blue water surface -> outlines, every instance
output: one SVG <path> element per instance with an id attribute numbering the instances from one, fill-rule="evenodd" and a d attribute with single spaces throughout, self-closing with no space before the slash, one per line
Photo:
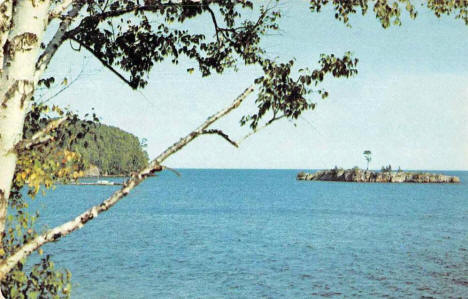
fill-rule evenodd
<path id="1" fill-rule="evenodd" d="M 444 172 L 461 177 L 462 184 L 393 184 L 295 181 L 298 170 L 206 170 L 184 169 L 180 178 L 169 172 L 147 180 L 113 208 L 74 233 L 56 243 L 46 245 L 43 250 L 52 254 L 56 265 L 72 270 L 73 298 L 269 298 L 352 297 L 468 297 L 468 172 Z M 41 207 L 40 224 L 52 227 L 72 218 L 112 193 L 118 186 L 82 186 L 64 185 L 34 201 L 33 207 Z"/>

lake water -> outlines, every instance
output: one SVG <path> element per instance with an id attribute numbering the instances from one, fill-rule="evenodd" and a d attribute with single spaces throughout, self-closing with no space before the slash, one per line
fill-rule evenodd
<path id="1" fill-rule="evenodd" d="M 461 177 L 462 183 L 457 185 L 352 183 L 295 181 L 298 170 L 182 170 L 180 178 L 169 172 L 147 180 L 116 206 L 76 232 L 56 243 L 45 246 L 45 251 L 53 254 L 56 265 L 70 269 L 74 285 L 72 298 L 246 298 L 265 297 L 269 298 L 340 297 L 360 296 L 367 297 L 468 297 L 468 172 L 443 172 Z M 33 202 L 35 206 L 46 206 L 41 213 L 41 222 L 52 226 L 70 219 L 90 206 L 99 202 L 118 187 L 114 186 L 78 186 L 66 185 Z"/>

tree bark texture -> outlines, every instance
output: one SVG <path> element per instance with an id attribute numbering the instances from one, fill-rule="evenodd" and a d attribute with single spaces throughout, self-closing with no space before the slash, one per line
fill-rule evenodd
<path id="1" fill-rule="evenodd" d="M 0 76 L 0 201 L 0 243 L 4 230 L 9 197 L 16 166 L 17 156 L 15 149 L 16 144 L 21 141 L 25 117 L 30 105 L 31 98 L 34 92 L 36 82 L 34 80 L 36 62 L 40 48 L 40 43 L 48 23 L 48 12 L 50 1 L 37 1 L 28 0 L 24 1 L 17 1 L 11 9 L 11 17 L 7 24 L 2 23 L 0 38 L 3 43 L 2 68 Z"/>

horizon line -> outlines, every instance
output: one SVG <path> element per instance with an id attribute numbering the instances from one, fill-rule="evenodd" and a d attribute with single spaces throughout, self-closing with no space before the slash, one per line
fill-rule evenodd
<path id="1" fill-rule="evenodd" d="M 302 170 L 306 169 L 315 170 L 321 170 L 334 169 L 332 168 L 252 168 L 243 168 L 231 167 L 227 168 L 209 167 L 172 167 L 175 169 L 199 170 Z M 407 171 L 468 171 L 468 169 L 402 169 L 400 170 Z M 380 169 L 370 169 L 368 170 L 375 171 L 380 171 Z M 351 168 L 342 168 L 345 169 L 353 169 Z M 361 168 L 359 168 L 363 170 L 365 169 Z"/>

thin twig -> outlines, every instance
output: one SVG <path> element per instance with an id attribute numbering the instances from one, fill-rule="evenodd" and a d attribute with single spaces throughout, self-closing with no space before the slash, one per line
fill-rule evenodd
<path id="1" fill-rule="evenodd" d="M 166 166 L 162 166 L 164 170 L 165 169 L 166 169 L 174 173 L 179 177 L 181 177 L 180 171 L 179 173 L 177 170 L 176 170 L 172 168 Z"/>
<path id="2" fill-rule="evenodd" d="M 226 134 L 222 131 L 217 129 L 212 129 L 210 130 L 205 130 L 201 133 L 204 134 L 216 134 L 220 136 L 226 140 L 231 144 L 236 147 L 238 147 L 238 144 L 234 141 Z"/>
<path id="3" fill-rule="evenodd" d="M 82 46 L 89 52 L 95 56 L 102 64 L 104 66 L 117 76 L 120 79 L 128 85 L 133 89 L 135 89 L 135 88 L 134 84 L 133 84 L 121 74 L 107 62 L 105 61 L 100 53 L 95 52 L 94 50 L 74 37 L 68 37 L 72 40 L 76 42 L 81 46 Z"/>
<path id="4" fill-rule="evenodd" d="M 81 76 L 83 72 L 84 68 L 84 62 L 80 71 L 76 77 L 69 83 L 67 84 L 62 88 L 54 94 L 43 101 L 40 101 L 41 104 L 43 104 L 47 103 L 57 96 L 63 92 L 75 83 Z M 39 100 L 41 100 L 40 98 Z"/>
<path id="5" fill-rule="evenodd" d="M 283 115 L 279 117 L 274 117 L 271 119 L 266 123 L 260 127 L 258 127 L 254 129 L 247 134 L 238 141 L 237 140 L 236 144 L 239 145 L 248 138 L 256 133 L 272 124 L 273 122 L 281 119 L 287 116 Z"/>

